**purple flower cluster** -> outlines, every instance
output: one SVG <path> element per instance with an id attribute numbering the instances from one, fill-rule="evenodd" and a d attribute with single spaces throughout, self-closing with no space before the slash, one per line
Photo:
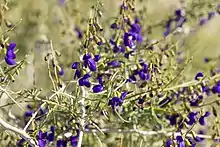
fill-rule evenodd
<path id="1" fill-rule="evenodd" d="M 178 128 L 178 132 L 179 131 L 184 127 L 183 123 L 185 123 L 189 125 L 190 126 L 191 126 L 195 125 L 198 121 L 200 125 L 203 126 L 207 123 L 205 123 L 205 118 L 210 116 L 211 113 L 208 111 L 206 112 L 202 115 L 200 117 L 198 116 L 199 112 L 197 111 L 193 111 L 188 114 L 186 118 L 184 118 L 184 117 L 180 115 L 182 114 L 175 113 L 171 115 L 166 116 L 166 118 L 170 121 L 170 125 L 172 126 L 176 126 L 177 124 Z"/>
<path id="2" fill-rule="evenodd" d="M 143 38 L 141 32 L 141 26 L 140 26 L 138 18 L 136 18 L 134 22 L 135 23 L 130 24 L 129 20 L 127 23 L 130 27 L 129 31 L 128 32 L 124 32 L 123 38 L 123 42 L 120 42 L 118 38 L 117 38 L 116 42 L 114 39 L 110 39 L 110 44 L 114 45 L 113 46 L 113 52 L 116 53 L 124 53 L 124 57 L 129 58 L 129 57 L 136 49 L 137 43 L 141 43 L 143 40 Z M 110 28 L 117 29 L 119 28 L 116 23 L 113 23 Z M 126 51 L 127 46 L 130 49 Z M 114 36 L 116 36 L 115 34 Z"/>
<path id="3" fill-rule="evenodd" d="M 216 17 L 214 16 L 219 14 L 218 11 L 218 9 L 216 12 L 212 11 L 210 11 L 206 17 L 202 17 L 200 20 L 199 25 L 202 26 L 204 25 L 213 18 Z"/>
<path id="4" fill-rule="evenodd" d="M 24 118 L 25 120 L 30 117 L 32 117 L 32 116 L 35 112 L 34 108 L 32 107 L 34 106 L 28 105 L 27 104 L 27 109 L 28 109 L 24 114 Z M 46 108 L 42 108 L 39 104 L 37 108 L 41 107 L 40 108 L 40 110 L 36 117 L 37 122 L 38 121 L 41 120 L 48 111 L 48 109 Z"/>
<path id="5" fill-rule="evenodd" d="M 5 62 L 9 65 L 15 65 L 16 64 L 15 57 L 16 59 L 15 51 L 16 43 L 12 43 L 14 42 L 11 43 L 8 45 L 5 57 Z"/>
<path id="6" fill-rule="evenodd" d="M 40 129 L 36 137 L 36 138 L 38 142 L 39 147 L 45 147 L 52 142 L 55 141 L 55 127 L 53 126 L 51 126 L 49 132 L 44 132 L 41 130 Z M 77 145 L 78 137 L 78 133 L 77 131 L 77 135 L 73 136 L 73 135 L 71 136 L 67 139 L 60 139 L 56 141 L 56 147 L 67 147 L 67 144 L 69 140 L 71 145 L 71 146 L 75 147 Z M 18 143 L 17 145 L 18 147 L 22 147 L 25 141 L 26 140 L 22 138 Z"/>
<path id="7" fill-rule="evenodd" d="M 114 111 L 115 109 L 115 108 L 122 105 L 125 98 L 128 93 L 127 92 L 123 92 L 120 97 L 121 98 L 117 97 L 114 97 L 109 100 L 108 105 L 111 106 Z"/>
<path id="8" fill-rule="evenodd" d="M 133 72 L 129 77 L 128 82 L 129 82 L 135 83 L 137 80 L 137 78 L 138 76 L 140 80 L 145 81 L 149 80 L 150 79 L 150 75 L 148 69 L 148 64 L 144 62 L 143 62 L 141 59 L 139 65 L 140 63 L 141 67 L 140 69 L 133 70 Z"/>
<path id="9" fill-rule="evenodd" d="M 175 22 L 176 26 L 176 28 L 181 27 L 182 27 L 185 22 L 187 22 L 187 18 L 186 18 L 184 10 L 180 9 L 176 9 L 178 10 L 175 10 L 175 16 L 174 18 L 170 18 L 166 23 L 166 27 L 165 25 L 166 31 L 165 29 L 164 35 L 165 37 L 169 35 L 171 33 L 172 29 L 172 23 Z"/>
<path id="10" fill-rule="evenodd" d="M 93 59 L 92 56 L 92 54 L 88 53 L 83 56 L 83 63 L 78 62 L 74 62 L 72 65 L 72 69 L 76 69 L 74 76 L 74 79 L 79 78 L 78 82 L 79 86 L 84 86 L 88 88 L 92 87 L 91 86 L 91 81 L 90 83 L 89 79 L 91 76 L 91 74 L 89 73 L 87 73 L 82 76 L 81 77 L 82 73 L 82 70 L 83 66 L 86 70 L 86 68 L 90 70 L 90 72 L 96 72 L 97 70 L 97 63 L 101 58 L 101 56 L 99 55 L 94 55 Z M 94 86 L 93 89 L 94 93 L 96 93 L 101 92 L 104 88 L 103 89 L 103 85 L 102 83 L 98 83 L 100 84 Z"/>
<path id="11" fill-rule="evenodd" d="M 175 138 L 173 141 L 173 139 L 168 139 L 165 143 L 165 147 L 172 147 L 174 145 L 174 141 L 175 140 L 177 146 L 180 147 L 189 147 L 187 146 L 192 147 L 196 147 L 196 143 L 199 142 L 201 142 L 205 139 L 197 136 L 193 137 L 195 138 L 189 137 L 187 137 L 183 138 L 183 137 L 179 135 L 178 134 Z M 204 131 L 199 131 L 199 134 L 204 134 Z M 187 145 L 186 143 L 187 141 Z"/>
<path id="12" fill-rule="evenodd" d="M 85 68 L 87 68 L 87 67 L 92 71 L 96 71 L 97 69 L 96 64 L 96 60 L 95 62 L 96 58 L 92 58 L 91 54 L 87 53 L 89 54 L 85 54 L 83 57 L 83 62 L 85 63 L 83 63 Z"/>
<path id="13" fill-rule="evenodd" d="M 160 109 L 169 108 L 174 104 L 183 104 L 193 107 L 197 107 L 204 101 L 205 93 L 208 97 L 211 92 L 220 94 L 220 84 L 218 83 L 213 87 L 211 89 L 209 84 L 200 82 L 205 78 L 202 72 L 197 73 L 194 78 L 199 84 L 195 86 L 181 88 L 163 92 L 163 89 L 166 89 L 165 85 L 167 81 L 160 81 L 154 78 L 155 74 L 159 73 L 160 67 L 165 67 L 162 62 L 159 61 L 155 64 L 150 60 L 146 62 L 142 60 L 135 59 L 132 63 L 132 68 L 128 68 L 126 64 L 128 60 L 133 60 L 132 56 L 133 56 L 139 44 L 137 44 L 143 42 L 142 28 L 138 19 L 134 21 L 123 16 L 123 20 L 118 20 L 111 25 L 110 28 L 116 30 L 115 33 L 109 41 L 111 50 L 110 51 L 106 49 L 107 47 L 100 46 L 102 42 L 96 42 L 95 48 L 91 51 L 84 46 L 84 53 L 81 62 L 74 62 L 71 68 L 75 70 L 74 79 L 78 79 L 78 86 L 84 86 L 87 88 L 91 88 L 93 93 L 100 93 L 107 87 L 106 83 L 109 82 L 114 88 L 118 85 L 114 83 L 119 81 L 108 81 L 106 74 L 112 76 L 117 68 L 119 68 L 128 75 L 127 84 L 131 83 L 140 84 L 140 82 L 149 83 L 154 80 L 158 84 L 155 91 L 149 92 L 149 98 L 156 98 L 154 105 Z M 185 117 L 179 113 L 174 113 L 170 115 L 166 115 L 166 117 L 169 121 L 171 126 L 178 125 L 178 131 L 184 127 L 184 124 L 191 126 L 198 122 L 203 126 L 205 125 L 205 118 L 210 116 L 210 112 L 206 112 L 200 116 L 198 111 L 189 110 L 187 116 Z M 166 30 L 164 33 L 165 37 L 171 33 L 175 28 L 171 28 L 173 22 L 176 28 L 181 28 L 187 22 L 187 18 L 183 9 L 177 9 L 173 17 L 168 20 L 166 24 Z M 113 92 L 108 102 L 108 106 L 112 107 L 113 112 L 117 108 L 122 105 L 127 94 L 127 92 L 123 92 L 120 97 L 115 93 L 124 91 L 121 87 L 118 92 Z M 175 143 L 180 147 L 186 146 L 184 139 L 187 139 L 194 147 L 195 143 L 199 141 L 198 137 L 193 138 L 193 142 L 190 142 L 190 138 L 185 138 L 182 136 L 176 136 Z M 91 53 L 98 53 L 102 55 L 101 52 L 104 47 L 105 53 L 113 52 L 113 56 L 109 57 L 104 55 L 102 58 L 103 63 L 98 66 L 98 63 L 102 57 L 99 55 L 94 55 Z M 138 99 L 138 105 L 152 104 L 146 102 L 146 94 L 145 97 Z M 123 2 L 120 9 L 120 14 L 122 14 L 129 9 Z M 157 51 L 166 54 L 169 46 Z M 166 144 L 170 147 L 173 143 L 173 140 L 168 140 Z M 208 20 L 212 19 L 215 14 L 213 13 L 209 13 Z M 160 89 L 162 86 L 162 96 L 159 96 L 157 89 Z M 97 36 L 91 35 L 90 41 L 97 38 L 95 37 Z M 162 118 L 162 114 L 156 114 L 157 118 Z M 163 75 L 159 76 L 162 80 Z M 143 88 L 140 85 L 139 88 Z M 169 81 L 167 86 L 169 86 Z M 120 33 L 116 32 L 120 31 Z M 78 34 L 80 36 L 79 31 Z"/>

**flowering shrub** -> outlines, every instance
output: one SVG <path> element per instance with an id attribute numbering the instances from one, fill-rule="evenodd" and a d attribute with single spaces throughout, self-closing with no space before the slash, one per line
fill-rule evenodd
<path id="1" fill-rule="evenodd" d="M 52 38 L 44 42 L 38 41 L 36 50 L 40 50 L 43 43 L 47 49 L 44 58 L 45 67 L 41 67 L 48 73 L 42 77 L 47 77 L 50 83 L 46 88 L 38 86 L 34 78 L 32 88 L 21 88 L 17 91 L 11 90 L 10 85 L 17 82 L 16 78 L 20 76 L 20 72 L 31 64 L 28 60 L 30 55 L 34 55 L 35 50 L 21 59 L 16 58 L 18 50 L 15 42 L 7 36 L 12 31 L 23 24 L 9 25 L 4 17 L 0 19 L 6 23 L 2 26 L 2 30 L 9 29 L 2 33 L 1 48 L 1 55 L 2 59 L 0 76 L 1 80 L 0 84 L 1 100 L 5 96 L 10 100 L 5 104 L 0 104 L 0 108 L 4 113 L 4 117 L 0 117 L 1 134 L 0 138 L 3 146 L 37 146 L 41 147 L 52 146 L 62 147 L 71 146 L 161 146 L 169 147 L 176 146 L 180 147 L 217 144 L 220 140 L 218 111 L 220 103 L 219 99 L 220 91 L 220 76 L 218 66 L 218 58 L 212 57 L 206 57 L 200 62 L 209 69 L 199 68 L 192 75 L 188 72 L 194 61 L 198 56 L 194 54 L 192 50 L 188 50 L 187 38 L 198 32 L 213 21 L 219 20 L 220 6 L 216 1 L 204 2 L 194 1 L 185 5 L 182 3 L 169 17 L 155 25 L 149 22 L 145 16 L 147 12 L 146 7 L 139 6 L 147 4 L 142 1 L 122 0 L 118 7 L 119 11 L 115 18 L 105 18 L 105 11 L 111 11 L 105 9 L 105 5 L 99 0 L 91 8 L 90 16 L 81 16 L 72 29 L 76 36 L 72 45 L 76 59 L 72 58 L 67 51 L 56 49 Z M 12 114 L 11 109 L 3 109 L 11 106 L 17 106 L 22 116 Z M 6 1 L 1 7 L 2 15 L 9 10 L 10 4 Z M 60 0 L 58 6 L 68 9 L 71 2 Z M 159 26 L 159 37 L 155 37 L 151 32 Z M 203 12 L 204 16 L 201 16 L 200 11 L 192 11 L 199 8 L 206 10 L 207 6 L 210 10 Z M 35 57 L 32 65 L 35 66 Z M 26 107 L 21 103 L 25 103 Z"/>

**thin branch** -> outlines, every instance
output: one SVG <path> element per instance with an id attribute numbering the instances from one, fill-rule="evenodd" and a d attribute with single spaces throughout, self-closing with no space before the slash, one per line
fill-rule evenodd
<path id="1" fill-rule="evenodd" d="M 137 133 L 144 136 L 147 136 L 160 135 L 158 134 L 163 135 L 169 137 L 174 135 L 175 136 L 181 135 L 181 136 L 183 135 L 179 132 L 165 131 L 166 130 L 156 131 L 144 131 L 136 129 L 130 129 L 126 130 L 120 129 L 113 129 L 106 128 L 102 129 L 99 129 L 101 130 L 95 129 L 86 129 L 85 132 L 90 133 L 100 133 L 100 131 L 107 133 L 119 133 L 124 134 Z M 195 136 L 206 139 L 220 139 L 220 136 L 217 136 L 213 138 L 213 136 L 212 135 L 196 134 L 195 135 Z M 193 137 L 193 135 L 192 134 L 188 134 L 185 136 L 189 137 Z"/>
<path id="2" fill-rule="evenodd" d="M 7 95 L 20 109 L 24 112 L 25 112 L 24 108 L 9 94 L 8 91 L 0 86 L 0 91 L 1 91 Z"/>
<path id="3" fill-rule="evenodd" d="M 36 117 L 41 108 L 45 106 L 47 104 L 45 101 L 36 111 L 32 116 L 26 125 L 23 130 L 24 131 L 29 127 L 31 123 Z M 65 87 L 64 87 L 60 89 L 51 95 L 48 99 L 49 100 L 50 100 L 55 96 L 61 91 L 63 91 Z"/>
<path id="4" fill-rule="evenodd" d="M 85 124 L 85 117 L 86 111 L 84 102 L 85 100 L 85 98 L 87 94 L 86 89 L 85 91 L 84 87 L 82 87 L 82 96 L 80 102 L 79 100 L 79 104 L 81 107 L 81 114 L 82 112 L 81 120 L 80 124 L 82 128 L 84 128 Z M 84 129 L 80 129 L 79 136 L 78 140 L 77 147 L 81 147 L 82 146 L 83 134 L 84 134 L 83 130 Z"/>
<path id="5" fill-rule="evenodd" d="M 35 142 L 26 132 L 11 125 L 6 122 L 1 118 L 0 119 L 0 125 L 3 126 L 4 129 L 9 130 L 17 134 L 23 138 L 28 142 L 29 142 L 29 144 L 33 147 L 39 147 Z"/>

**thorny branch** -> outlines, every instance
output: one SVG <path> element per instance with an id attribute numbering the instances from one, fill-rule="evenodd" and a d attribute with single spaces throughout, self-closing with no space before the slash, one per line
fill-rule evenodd
<path id="1" fill-rule="evenodd" d="M 0 119 L 0 127 L 1 125 L 4 129 L 9 130 L 19 135 L 23 138 L 28 142 L 29 142 L 29 144 L 33 147 L 38 147 L 38 146 L 35 142 L 26 132 L 11 125 L 6 122 L 1 118 Z"/>

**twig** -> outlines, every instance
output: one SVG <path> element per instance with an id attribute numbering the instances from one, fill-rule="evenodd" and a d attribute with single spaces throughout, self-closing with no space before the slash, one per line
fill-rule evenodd
<path id="1" fill-rule="evenodd" d="M 0 125 L 3 126 L 4 129 L 9 130 L 19 135 L 23 138 L 28 142 L 29 142 L 30 145 L 34 147 L 39 147 L 35 142 L 26 132 L 11 125 L 6 122 L 1 118 L 0 119 Z"/>
<path id="2" fill-rule="evenodd" d="M 85 116 L 86 110 L 84 104 L 85 99 L 86 95 L 86 89 L 85 91 L 84 87 L 82 87 L 82 97 L 80 101 L 79 100 L 79 104 L 81 107 L 81 113 L 82 113 L 80 125 L 81 125 L 82 129 L 80 129 L 79 136 L 78 140 L 77 147 L 81 147 L 82 146 L 83 134 L 85 132 L 83 132 L 85 124 Z"/>
<path id="3" fill-rule="evenodd" d="M 26 125 L 23 130 L 24 131 L 28 128 L 33 120 L 34 120 L 41 108 L 42 107 L 44 107 L 47 103 L 48 102 L 44 102 L 36 111 L 32 116 Z M 60 89 L 51 95 L 48 99 L 49 100 L 50 100 L 61 91 L 66 87 L 64 87 Z"/>
<path id="4" fill-rule="evenodd" d="M 25 112 L 24 108 L 9 94 L 8 91 L 0 86 L 0 91 L 1 91 L 7 95 L 20 109 L 24 112 Z"/>
<path id="5" fill-rule="evenodd" d="M 165 131 L 166 130 L 156 131 L 144 131 L 140 130 L 133 128 L 135 129 L 122 130 L 124 129 L 113 129 L 105 128 L 103 129 L 99 129 L 103 132 L 108 133 L 119 133 L 124 134 L 137 133 L 144 136 L 150 136 L 157 135 L 161 134 L 166 136 L 169 137 L 173 135 L 176 136 L 181 135 L 181 136 L 183 135 L 179 132 Z M 206 139 L 220 139 L 220 136 L 217 136 L 213 138 L 213 136 L 212 135 L 196 134 L 195 135 L 195 136 Z M 100 131 L 96 129 L 86 129 L 85 132 L 90 133 L 100 133 Z M 187 134 L 186 137 L 193 137 L 193 135 L 191 134 Z M 183 132 L 184 133 L 187 131 Z"/>
<path id="6" fill-rule="evenodd" d="M 103 147 L 101 140 L 96 133 L 93 133 L 93 134 L 97 139 L 100 145 L 100 147 Z"/>

